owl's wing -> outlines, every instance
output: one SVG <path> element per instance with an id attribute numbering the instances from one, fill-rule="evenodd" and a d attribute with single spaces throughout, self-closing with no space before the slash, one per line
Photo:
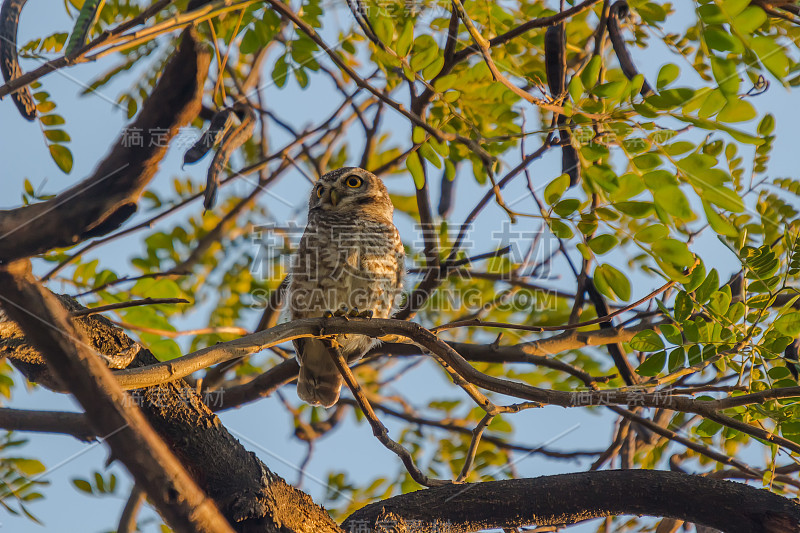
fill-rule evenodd
<path id="1" fill-rule="evenodd" d="M 310 338 L 301 338 L 293 341 L 296 351 L 300 370 L 297 382 L 297 394 L 300 399 L 311 405 L 321 405 L 326 408 L 334 405 L 338 400 L 343 379 L 330 356 L 328 347 L 322 340 Z"/>

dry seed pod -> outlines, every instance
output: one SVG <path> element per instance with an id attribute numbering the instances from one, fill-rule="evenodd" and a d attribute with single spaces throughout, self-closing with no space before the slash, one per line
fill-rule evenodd
<path id="1" fill-rule="evenodd" d="M 637 384 L 639 381 L 638 376 L 628 360 L 622 347 L 621 343 L 610 343 L 606 347 L 614 362 L 624 382 L 629 386 Z M 600 294 L 591 278 L 587 278 L 586 290 L 596 310 L 598 316 L 605 316 L 609 315 L 611 311 L 604 297 Z M 600 329 L 611 329 L 615 327 L 610 319 L 609 322 L 604 322 L 599 325 Z"/>
<path id="2" fill-rule="evenodd" d="M 225 108 L 215 114 L 210 123 L 208 128 L 192 147 L 187 150 L 184 155 L 183 164 L 191 164 L 196 162 L 206 155 L 208 151 L 222 139 L 224 135 L 233 123 L 233 110 L 229 108 Z"/>
<path id="3" fill-rule="evenodd" d="M 559 97 L 566 91 L 566 43 L 564 22 L 550 27 L 546 30 L 544 47 L 545 51 L 545 66 L 548 85 L 551 95 L 555 98 Z M 570 186 L 576 185 L 580 180 L 580 162 L 576 150 L 571 144 L 571 137 L 569 128 L 565 127 L 566 123 L 566 117 L 562 115 L 555 115 L 555 120 L 559 128 L 559 136 L 562 149 L 562 173 L 568 174 L 570 178 Z"/>
<path id="4" fill-rule="evenodd" d="M 796 339 L 787 346 L 784 352 L 785 365 L 795 380 L 800 380 L 800 373 L 798 373 L 798 365 L 800 365 L 800 360 L 797 358 L 800 353 L 800 339 Z"/>
<path id="5" fill-rule="evenodd" d="M 18 61 L 17 50 L 17 29 L 21 11 L 27 0 L 5 0 L 0 11 L 0 70 L 6 83 L 21 76 L 22 72 Z M 25 86 L 12 93 L 11 97 L 22 116 L 32 122 L 37 116 L 36 104 L 29 88 Z"/>
<path id="6" fill-rule="evenodd" d="M 548 27 L 545 34 L 544 51 L 545 49 L 545 67 L 548 85 L 550 90 L 551 96 L 556 97 L 560 96 L 565 90 L 566 68 L 565 37 L 565 28 L 562 22 L 553 26 Z"/>
<path id="7" fill-rule="evenodd" d="M 456 177 L 449 179 L 446 172 L 444 172 L 441 179 L 440 199 L 438 206 L 438 213 L 441 217 L 446 218 L 450 215 L 453 207 L 453 191 Z"/>
<path id="8" fill-rule="evenodd" d="M 623 72 L 628 79 L 633 79 L 639 72 L 635 65 L 623 39 L 621 33 L 620 24 L 620 20 L 627 17 L 630 11 L 626 0 L 619 0 L 611 6 L 607 22 L 607 26 L 614 50 Z M 639 92 L 642 96 L 646 97 L 655 93 L 645 79 Z"/>
<path id="9" fill-rule="evenodd" d="M 256 117 L 250 106 L 240 105 L 236 105 L 236 111 L 240 114 L 241 122 L 239 126 L 231 130 L 225 135 L 216 152 L 207 173 L 207 183 L 204 198 L 204 208 L 207 210 L 214 206 L 219 182 L 219 174 L 227 163 L 233 152 L 251 137 L 255 126 Z"/>

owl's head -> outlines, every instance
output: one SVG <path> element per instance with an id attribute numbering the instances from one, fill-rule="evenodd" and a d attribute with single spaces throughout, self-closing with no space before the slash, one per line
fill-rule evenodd
<path id="1" fill-rule="evenodd" d="M 319 211 L 330 213 L 364 216 L 391 220 L 393 209 L 391 200 L 384 184 L 378 177 L 366 170 L 355 167 L 344 167 L 325 174 L 317 182 L 312 190 L 309 202 L 309 212 Z"/>

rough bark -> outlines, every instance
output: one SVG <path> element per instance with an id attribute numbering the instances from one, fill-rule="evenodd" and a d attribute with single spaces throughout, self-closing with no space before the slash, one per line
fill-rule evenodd
<path id="1" fill-rule="evenodd" d="M 140 410 L 132 404 L 107 367 L 90 346 L 86 337 L 74 327 L 67 312 L 56 297 L 46 290 L 33 278 L 29 260 L 20 260 L 0 268 L 0 289 L 6 313 L 19 324 L 33 346 L 41 352 L 57 380 L 73 394 L 86 411 L 86 417 L 117 458 L 125 465 L 136 481 L 148 494 L 159 512 L 174 530 L 204 533 L 232 533 L 232 530 L 215 505 L 197 485 L 174 455 L 145 420 Z"/>
<path id="2" fill-rule="evenodd" d="M 729 533 L 787 533 L 800 531 L 800 505 L 766 490 L 757 489 L 747 485 L 672 472 L 637 470 L 598 471 L 523 479 L 446 486 L 423 490 L 395 497 L 369 505 L 353 513 L 343 524 L 345 531 L 361 531 L 365 525 L 368 531 L 383 532 L 413 530 L 414 524 L 425 523 L 443 533 L 459 533 L 495 528 L 510 528 L 535 524 L 539 526 L 568 524 L 592 518 L 619 515 L 641 515 L 669 517 L 707 526 Z"/>
<path id="3" fill-rule="evenodd" d="M 236 530 L 241 532 L 322 533 L 342 532 L 322 507 L 316 505 L 308 495 L 294 488 L 272 472 L 252 453 L 248 451 L 231 435 L 193 387 L 181 379 L 162 385 L 130 391 L 130 396 L 141 409 L 150 424 L 167 444 L 200 486 L 214 501 Z M 24 334 L 15 322 L 0 322 L 0 353 L 32 380 L 45 376 L 48 383 L 56 381 L 44 365 L 44 361 L 35 348 L 27 344 Z M 77 329 L 86 336 L 89 345 L 103 355 L 111 357 L 130 348 L 135 342 L 121 330 L 99 314 L 73 319 Z M 139 350 L 129 368 L 148 366 L 159 362 L 150 351 L 144 348 Z M 19 429 L 43 429 L 43 420 L 18 420 L 13 420 Z M 82 433 L 81 425 L 76 417 L 63 417 L 61 424 L 69 424 L 67 434 Z M 61 295 L 60 300 L 68 312 L 83 309 L 76 301 Z M 208 398 L 212 403 L 223 396 Z M 8 418 L 14 418 L 14 412 Z"/>

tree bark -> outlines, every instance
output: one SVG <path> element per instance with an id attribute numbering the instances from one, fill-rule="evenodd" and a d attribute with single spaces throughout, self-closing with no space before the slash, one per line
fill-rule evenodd
<path id="1" fill-rule="evenodd" d="M 253 453 L 248 451 L 231 435 L 193 387 L 181 379 L 166 384 L 130 391 L 131 398 L 138 404 L 150 424 L 167 444 L 200 486 L 217 505 L 236 531 L 244 532 L 293 533 L 342 533 L 323 508 L 315 504 L 310 496 L 296 489 L 272 472 Z M 24 334 L 15 322 L 0 322 L 0 356 L 5 356 L 31 380 L 44 378 L 44 383 L 58 382 L 46 368 L 44 360 L 35 348 L 29 344 Z M 74 318 L 75 327 L 87 338 L 89 346 L 106 356 L 111 357 L 130 348 L 135 342 L 100 314 Z M 155 365 L 158 361 L 148 349 L 141 348 L 129 368 Z M 75 417 L 62 417 L 58 424 L 70 424 L 68 434 L 84 433 Z M 68 312 L 85 309 L 69 297 L 59 296 L 60 301 Z M 29 426 L 31 422 L 16 420 L 17 428 Z M 35 429 L 42 430 L 44 420 L 36 420 Z M 223 396 L 209 396 L 209 402 Z M 64 386 L 56 389 L 64 392 Z"/>
<path id="2" fill-rule="evenodd" d="M 345 531 L 363 531 L 365 525 L 370 532 L 415 531 L 416 524 L 427 524 L 427 529 L 447 533 L 463 533 L 485 529 L 568 524 L 592 518 L 619 515 L 642 515 L 668 517 L 704 525 L 729 533 L 795 533 L 800 531 L 800 505 L 776 494 L 742 484 L 673 472 L 638 470 L 598 471 L 533 478 L 444 486 L 414 492 L 371 504 L 353 513 L 343 524 Z"/>
<path id="3" fill-rule="evenodd" d="M 215 505 L 196 484 L 165 444 L 147 423 L 139 409 L 132 405 L 110 371 L 89 345 L 87 337 L 75 328 L 66 311 L 55 296 L 45 289 L 33 278 L 29 260 L 20 260 L 0 268 L 0 289 L 6 313 L 18 322 L 34 347 L 41 351 L 57 380 L 74 395 L 86 411 L 87 418 L 109 446 L 112 452 L 128 469 L 138 484 L 147 491 L 159 512 L 174 530 L 204 533 L 232 533 L 232 530 Z"/>

